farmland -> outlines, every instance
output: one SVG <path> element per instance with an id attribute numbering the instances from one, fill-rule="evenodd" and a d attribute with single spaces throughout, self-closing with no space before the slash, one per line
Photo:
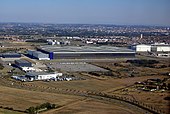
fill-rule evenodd
<path id="1" fill-rule="evenodd" d="M 105 61 L 99 62 L 96 61 L 92 62 L 88 62 L 88 64 L 94 65 L 103 69 L 106 69 L 108 73 L 105 71 L 94 71 L 86 72 L 88 71 L 78 72 L 77 71 L 71 72 L 66 72 L 78 77 L 82 77 L 86 80 L 62 81 L 51 81 L 47 82 L 43 81 L 23 82 L 16 81 L 7 76 L 6 68 L 3 69 L 3 72 L 6 72 L 6 75 L 0 78 L 0 104 L 1 108 L 0 113 L 15 113 L 17 114 L 24 113 L 25 110 L 32 106 L 37 106 L 43 103 L 48 102 L 53 103 L 61 107 L 54 109 L 50 110 L 42 113 L 49 114 L 53 113 L 62 114 L 71 114 L 78 113 L 76 114 L 89 113 L 97 113 L 101 114 L 103 113 L 107 114 L 112 113 L 136 114 L 140 114 L 146 111 L 130 104 L 117 100 L 113 99 L 109 99 L 103 96 L 99 96 L 100 93 L 104 93 L 108 95 L 114 95 L 127 98 L 134 99 L 140 102 L 145 103 L 150 106 L 157 109 L 161 109 L 161 112 L 168 113 L 169 101 L 165 100 L 165 97 L 168 97 L 169 91 L 170 90 L 153 92 L 149 91 L 148 92 L 137 90 L 134 86 L 134 82 L 141 82 L 148 79 L 161 79 L 168 78 L 167 74 L 169 71 L 169 64 L 168 60 L 158 60 L 159 62 L 150 66 L 136 66 L 136 65 L 121 59 L 119 62 L 114 60 L 109 62 Z M 6 110 L 6 109 L 12 108 L 12 110 Z M 18 112 L 17 110 L 22 111 L 24 112 Z M 134 107 L 133 109 L 129 107 Z M 14 112 L 10 111 L 14 110 Z"/>

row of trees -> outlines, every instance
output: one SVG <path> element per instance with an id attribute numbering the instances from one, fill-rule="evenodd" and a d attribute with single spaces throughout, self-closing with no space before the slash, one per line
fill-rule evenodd
<path id="1" fill-rule="evenodd" d="M 36 113 L 40 112 L 52 109 L 56 108 L 56 105 L 54 104 L 52 104 L 48 102 L 46 103 L 44 103 L 38 106 L 34 107 L 30 107 L 27 109 L 26 110 L 27 113 L 32 114 L 38 114 Z"/>

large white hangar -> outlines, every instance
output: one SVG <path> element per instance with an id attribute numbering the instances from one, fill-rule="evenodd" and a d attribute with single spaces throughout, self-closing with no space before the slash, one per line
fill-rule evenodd
<path id="1" fill-rule="evenodd" d="M 93 46 L 83 46 L 79 47 L 71 46 L 65 46 L 61 47 L 55 46 L 40 46 L 42 47 L 38 48 L 38 51 L 49 54 L 50 59 L 98 59 L 117 58 L 122 57 L 126 58 L 127 57 L 135 57 L 135 51 L 125 48 L 116 47 L 108 46 L 101 46 L 97 47 Z"/>

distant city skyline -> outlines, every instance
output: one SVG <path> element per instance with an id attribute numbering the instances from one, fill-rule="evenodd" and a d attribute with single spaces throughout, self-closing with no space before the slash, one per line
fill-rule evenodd
<path id="1" fill-rule="evenodd" d="M 170 26 L 170 12 L 169 14 L 170 8 L 170 0 L 0 0 L 0 22 L 16 22 L 33 23 L 45 23 L 68 24 L 105 24 L 126 25 L 151 25 L 166 26 Z"/>

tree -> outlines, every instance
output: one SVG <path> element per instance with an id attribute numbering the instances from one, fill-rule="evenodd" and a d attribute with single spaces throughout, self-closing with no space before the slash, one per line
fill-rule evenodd
<path id="1" fill-rule="evenodd" d="M 52 109 L 57 107 L 56 106 L 55 104 L 51 104 L 51 107 Z"/>
<path id="2" fill-rule="evenodd" d="M 0 69 L 1 71 L 4 67 L 0 62 Z"/>
<path id="3" fill-rule="evenodd" d="M 28 112 L 30 114 L 36 114 L 36 109 L 33 107 L 31 107 L 27 109 L 26 112 Z"/>

